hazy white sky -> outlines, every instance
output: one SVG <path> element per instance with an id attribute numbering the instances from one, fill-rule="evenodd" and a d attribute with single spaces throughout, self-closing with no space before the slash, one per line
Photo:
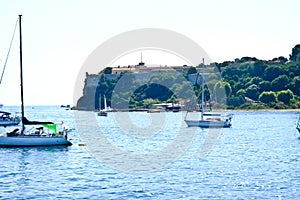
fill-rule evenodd
<path id="1" fill-rule="evenodd" d="M 103 42 L 110 38 L 123 32 L 141 28 L 160 28 L 172 30 L 187 36 L 199 44 L 209 55 L 213 61 L 220 62 L 246 56 L 250 56 L 268 60 L 280 56 L 289 57 L 293 47 L 300 42 L 299 11 L 300 4 L 298 0 L 205 0 L 153 0 L 149 1 L 143 0 L 58 0 L 0 0 L 0 70 L 2 71 L 15 23 L 19 14 L 23 15 L 22 25 L 23 43 L 24 89 L 26 105 L 48 105 L 73 104 L 73 94 L 76 78 L 83 63 L 90 53 Z M 2 84 L 0 86 L 0 103 L 7 105 L 19 105 L 19 43 L 16 35 Z M 145 53 L 142 60 L 147 63 L 174 65 L 182 65 L 181 61 L 173 59 L 167 60 L 165 56 L 151 56 Z M 122 65 L 135 64 L 139 61 L 140 57 L 133 57 L 114 63 Z"/>

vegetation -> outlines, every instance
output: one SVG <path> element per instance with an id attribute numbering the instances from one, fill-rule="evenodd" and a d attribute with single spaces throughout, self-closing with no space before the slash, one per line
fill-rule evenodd
<path id="1" fill-rule="evenodd" d="M 197 77 L 196 81 L 188 80 L 189 76 L 207 68 L 211 68 L 212 73 L 205 77 L 205 101 L 223 108 L 238 109 L 262 109 L 271 108 L 276 109 L 299 108 L 300 92 L 300 45 L 296 45 L 292 50 L 289 59 L 280 57 L 267 61 L 251 57 L 245 57 L 231 61 L 226 61 L 222 63 L 214 63 L 215 68 L 221 76 L 221 78 L 217 77 L 212 65 L 208 66 L 199 65 L 179 73 L 176 71 L 166 71 L 157 73 L 149 72 L 148 78 L 141 78 L 137 79 L 133 73 L 129 71 L 125 71 L 115 79 L 106 79 L 105 75 L 110 74 L 112 69 L 108 68 L 101 72 L 99 81 L 96 92 L 95 102 L 98 102 L 99 94 L 106 95 L 108 100 L 108 104 L 115 108 L 148 108 L 157 103 L 168 102 L 178 103 L 179 102 L 187 104 L 194 100 L 199 103 L 201 100 L 201 83 L 202 77 Z"/>
<path id="2" fill-rule="evenodd" d="M 227 96 L 228 99 L 239 97 L 253 100 L 252 103 L 246 101 L 240 105 L 236 104 L 230 105 L 234 108 L 270 108 L 280 109 L 293 108 L 299 108 L 300 90 L 300 45 L 296 45 L 293 49 L 289 59 L 282 57 L 275 58 L 269 61 L 259 60 L 255 58 L 246 57 L 239 59 L 237 59 L 233 62 L 224 62 L 217 65 L 221 72 L 224 81 L 229 82 L 232 90 L 232 94 Z"/>

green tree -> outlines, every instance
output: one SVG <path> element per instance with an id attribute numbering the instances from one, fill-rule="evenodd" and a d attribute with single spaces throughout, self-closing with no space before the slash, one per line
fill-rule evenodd
<path id="1" fill-rule="evenodd" d="M 292 87 L 293 93 L 299 96 L 300 96 L 300 76 L 295 76 L 297 77 L 294 77 L 292 82 L 293 86 Z"/>
<path id="2" fill-rule="evenodd" d="M 278 63 L 283 64 L 287 62 L 288 60 L 288 59 L 282 56 L 275 58 L 272 59 L 273 62 L 280 62 Z"/>
<path id="3" fill-rule="evenodd" d="M 227 100 L 227 105 L 229 106 L 238 107 L 246 102 L 245 101 L 245 100 L 243 96 L 237 96 L 233 97 L 228 97 Z"/>
<path id="4" fill-rule="evenodd" d="M 264 81 L 259 82 L 258 87 L 259 85 L 260 91 L 260 92 L 267 91 L 271 91 L 272 90 L 272 86 L 271 82 L 263 80 Z"/>
<path id="5" fill-rule="evenodd" d="M 159 103 L 160 102 L 156 99 L 149 98 L 145 99 L 142 101 L 143 103 L 142 107 L 145 108 L 150 108 L 154 105 L 153 104 Z"/>
<path id="6" fill-rule="evenodd" d="M 292 49 L 292 53 L 290 55 L 290 61 L 297 62 L 299 62 L 300 60 L 299 61 L 300 49 L 300 44 L 298 44 Z"/>
<path id="7" fill-rule="evenodd" d="M 249 69 L 249 74 L 252 76 L 261 76 L 264 72 L 264 71 L 268 66 L 265 62 L 261 61 L 256 61 Z"/>
<path id="8" fill-rule="evenodd" d="M 214 94 L 216 98 L 217 103 L 218 102 L 223 102 L 224 104 L 224 100 L 226 99 L 226 97 L 230 96 L 230 95 L 232 91 L 230 84 L 228 82 L 220 81 L 219 81 L 215 84 L 214 89 Z"/>
<path id="9" fill-rule="evenodd" d="M 280 101 L 287 105 L 290 105 L 291 100 L 293 99 L 294 95 L 292 91 L 288 89 L 289 90 L 282 90 L 277 93 L 277 97 L 278 101 Z"/>
<path id="10" fill-rule="evenodd" d="M 249 99 L 258 100 L 259 92 L 259 87 L 257 85 L 254 84 L 250 85 L 247 89 L 246 87 L 245 93 L 246 91 L 245 96 L 251 98 Z"/>
<path id="11" fill-rule="evenodd" d="M 245 89 L 239 89 L 236 94 L 236 95 L 245 97 L 246 93 Z"/>
<path id="12" fill-rule="evenodd" d="M 262 92 L 259 96 L 259 101 L 260 101 L 267 104 L 274 102 L 276 102 L 276 93 L 271 91 L 266 91 Z"/>
<path id="13" fill-rule="evenodd" d="M 178 98 L 191 99 L 192 97 L 195 93 L 195 91 L 193 91 L 192 84 L 190 82 L 186 81 L 180 84 L 175 84 L 176 86 L 173 91 Z"/>
<path id="14" fill-rule="evenodd" d="M 287 75 L 280 75 L 271 82 L 272 84 L 272 90 L 274 91 L 278 91 L 282 90 L 287 89 L 289 84 L 290 84 L 291 80 Z"/>
<path id="15" fill-rule="evenodd" d="M 300 62 L 298 63 L 287 63 L 286 67 L 287 66 L 289 71 L 291 75 L 296 76 L 300 76 Z"/>
<path id="16" fill-rule="evenodd" d="M 192 74 L 196 74 L 197 73 L 197 69 L 195 67 L 191 67 L 187 70 L 186 75 Z"/>
<path id="17" fill-rule="evenodd" d="M 102 72 L 105 74 L 112 74 L 112 67 L 106 67 Z"/>
<path id="18" fill-rule="evenodd" d="M 265 80 L 270 81 L 271 81 L 278 77 L 278 76 L 283 74 L 283 70 L 280 66 L 274 65 L 276 66 L 268 66 L 265 70 L 263 76 Z"/>

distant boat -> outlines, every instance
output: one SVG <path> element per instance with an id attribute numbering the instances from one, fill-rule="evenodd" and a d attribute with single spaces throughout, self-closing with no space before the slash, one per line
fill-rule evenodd
<path id="1" fill-rule="evenodd" d="M 186 119 L 185 117 L 185 121 L 188 127 L 193 127 L 210 128 L 227 128 L 231 127 L 232 124 L 231 123 L 232 115 L 228 115 L 224 116 L 222 114 L 218 113 L 200 113 L 201 117 L 201 119 L 200 120 Z"/>
<path id="2" fill-rule="evenodd" d="M 71 106 L 69 105 L 62 105 L 59 107 L 64 108 L 71 108 Z"/>
<path id="3" fill-rule="evenodd" d="M 66 110 L 70 110 L 71 108 L 71 106 L 69 105 L 61 105 L 60 107 Z"/>
<path id="4" fill-rule="evenodd" d="M 5 126 L 3 127 L 9 126 L 13 126 L 18 125 L 21 121 L 21 117 L 19 116 L 12 116 L 11 113 L 3 111 L 0 111 L 0 126 Z"/>
<path id="5" fill-rule="evenodd" d="M 179 104 L 169 103 L 171 104 L 167 104 L 166 107 L 166 111 L 179 112 L 181 108 L 181 105 Z"/>
<path id="6" fill-rule="evenodd" d="M 227 128 L 231 127 L 232 114 L 228 115 L 222 115 L 219 113 L 208 113 L 204 112 L 205 108 L 204 107 L 204 78 L 202 75 L 202 84 L 201 103 L 201 109 L 199 115 L 200 115 L 200 119 L 188 119 L 187 117 L 189 112 L 187 111 L 184 121 L 185 121 L 188 127 L 192 127 L 211 128 Z"/>
<path id="7" fill-rule="evenodd" d="M 21 100 L 22 122 L 22 126 L 21 130 L 18 128 L 10 132 L 5 133 L 0 135 L 0 146 L 5 147 L 12 147 L 35 146 L 44 146 L 73 145 L 67 138 L 67 133 L 68 129 L 64 123 L 61 123 L 63 131 L 57 131 L 57 124 L 50 122 L 31 121 L 27 120 L 24 116 L 23 88 L 23 80 L 22 57 L 22 45 L 21 22 L 21 15 L 19 15 L 19 20 L 20 42 L 20 71 L 21 93 Z M 29 126 L 30 125 L 35 125 L 35 126 L 39 125 L 38 127 L 29 130 L 25 130 L 25 125 Z"/>
<path id="8" fill-rule="evenodd" d="M 97 113 L 98 116 L 107 116 L 107 112 L 108 112 L 106 99 L 105 95 L 103 96 L 104 100 L 104 109 L 102 109 L 101 95 L 100 94 L 99 111 Z"/>
<path id="9" fill-rule="evenodd" d="M 297 122 L 296 130 L 297 129 L 300 134 L 300 115 Z"/>

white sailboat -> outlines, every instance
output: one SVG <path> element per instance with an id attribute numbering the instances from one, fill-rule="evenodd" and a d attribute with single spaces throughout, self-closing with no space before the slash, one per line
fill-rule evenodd
<path id="1" fill-rule="evenodd" d="M 17 128 L 14 131 L 5 133 L 0 135 L 0 147 L 13 147 L 36 146 L 48 146 L 69 145 L 73 145 L 68 139 L 67 135 L 67 131 L 68 131 L 66 127 L 63 123 L 61 124 L 63 129 L 62 131 L 56 131 L 56 124 L 50 122 L 30 121 L 25 118 L 24 113 L 23 89 L 23 80 L 22 57 L 22 44 L 21 21 L 21 15 L 19 15 L 19 21 L 20 43 L 20 71 L 21 93 L 21 100 L 22 122 L 22 126 L 21 130 Z M 39 127 L 28 130 L 25 129 L 25 124 L 28 128 L 29 125 L 39 126 Z"/>
<path id="2" fill-rule="evenodd" d="M 104 97 L 104 109 L 101 108 L 101 94 L 100 96 L 99 109 L 100 111 L 96 114 L 99 116 L 107 116 L 108 108 L 107 109 L 107 104 L 105 94 Z"/>
<path id="3" fill-rule="evenodd" d="M 227 128 L 231 127 L 232 123 L 231 125 L 232 114 L 228 115 L 225 116 L 219 113 L 207 113 L 205 112 L 204 103 L 204 78 L 202 75 L 202 83 L 201 110 L 199 114 L 200 114 L 200 119 L 187 119 L 188 113 L 190 112 L 187 112 L 184 120 L 186 123 L 188 127 L 192 127 L 211 128 Z"/>
<path id="4" fill-rule="evenodd" d="M 231 123 L 232 115 L 221 116 L 223 115 L 216 113 L 207 114 L 209 113 L 203 113 L 200 120 L 186 119 L 185 120 L 186 123 L 188 127 L 192 127 L 211 128 L 227 128 L 231 127 L 232 124 Z"/>

